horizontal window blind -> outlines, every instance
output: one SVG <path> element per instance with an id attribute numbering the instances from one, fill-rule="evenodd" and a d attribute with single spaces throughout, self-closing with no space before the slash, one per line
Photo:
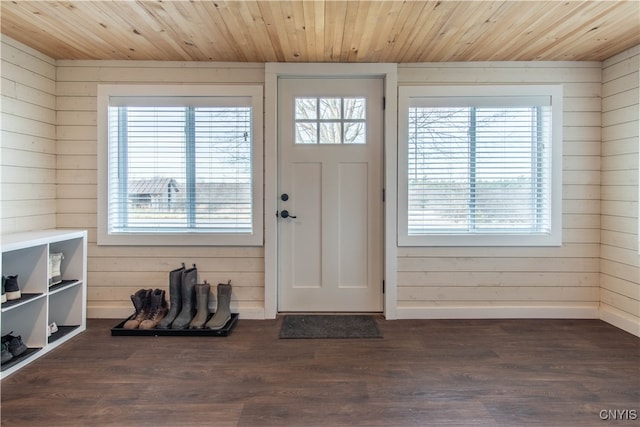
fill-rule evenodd
<path id="1" fill-rule="evenodd" d="M 469 101 L 419 98 L 417 103 L 409 106 L 408 117 L 408 220 L 407 235 L 495 233 L 549 233 L 551 228 L 551 108 L 546 97 L 531 97 L 528 102 L 490 99 L 483 103 L 482 99 L 474 98 Z"/>
<path id="2" fill-rule="evenodd" d="M 114 99 L 109 108 L 108 121 L 109 168 L 108 177 L 108 232 L 208 233 L 253 233 L 252 144 L 252 110 L 248 102 L 223 102 L 219 99 L 195 98 L 176 101 L 168 97 L 149 102 L 144 99 L 126 98 Z"/>

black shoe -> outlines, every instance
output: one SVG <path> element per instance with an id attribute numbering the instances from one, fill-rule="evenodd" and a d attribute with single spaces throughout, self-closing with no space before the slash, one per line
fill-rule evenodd
<path id="1" fill-rule="evenodd" d="M 2 337 L 2 342 L 3 348 L 6 343 L 9 352 L 15 357 L 19 356 L 26 352 L 28 348 L 23 342 L 20 336 L 15 337 L 10 334 L 14 332 L 10 332 L 10 333 Z"/>
<path id="2" fill-rule="evenodd" d="M 5 294 L 7 300 L 16 300 L 21 298 L 21 293 L 18 284 L 18 274 L 13 276 L 7 276 L 4 282 L 4 286 Z"/>
<path id="3" fill-rule="evenodd" d="M 9 350 L 7 342 L 2 342 L 1 357 L 1 364 L 4 364 L 9 361 L 13 359 L 13 356 Z"/>

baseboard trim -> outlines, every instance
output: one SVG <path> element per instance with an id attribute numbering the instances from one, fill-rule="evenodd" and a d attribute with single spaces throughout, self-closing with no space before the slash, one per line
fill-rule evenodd
<path id="1" fill-rule="evenodd" d="M 484 319 L 507 318 L 555 318 L 578 319 L 598 319 L 598 305 L 595 303 L 587 305 L 557 307 L 559 306 L 491 306 L 479 307 L 457 306 L 427 307 L 398 307 L 397 311 L 398 319 Z"/>
<path id="2" fill-rule="evenodd" d="M 636 336 L 640 337 L 640 318 L 634 316 L 607 305 L 601 305 L 599 309 L 599 318 L 604 321 L 623 330 Z"/>
<path id="3" fill-rule="evenodd" d="M 596 303 L 588 305 L 559 307 L 539 306 L 519 306 L 477 307 L 453 306 L 431 307 L 397 307 L 397 319 L 481 319 L 504 318 L 555 318 L 578 319 L 600 319 L 634 335 L 640 336 L 640 320 L 628 314 L 607 306 L 598 307 Z M 133 311 L 130 304 L 112 305 L 89 304 L 87 306 L 87 318 L 123 319 L 131 315 Z M 265 311 L 263 306 L 252 305 L 232 304 L 231 311 L 239 314 L 240 319 L 248 319 L 261 320 L 265 319 Z"/>
<path id="4" fill-rule="evenodd" d="M 102 305 L 87 303 L 87 318 L 119 319 L 120 320 L 124 319 L 130 316 L 134 311 L 131 303 L 119 305 Z M 257 319 L 261 320 L 265 318 L 265 314 L 264 307 L 251 305 L 252 306 L 247 306 L 231 304 L 231 312 L 235 313 L 239 313 L 239 319 Z"/>

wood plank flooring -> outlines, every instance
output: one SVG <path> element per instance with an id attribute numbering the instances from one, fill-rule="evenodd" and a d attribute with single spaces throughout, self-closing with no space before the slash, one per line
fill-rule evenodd
<path id="1" fill-rule="evenodd" d="M 310 340 L 279 340 L 278 335 L 282 319 L 262 321 L 240 319 L 230 336 L 222 338 L 200 337 L 111 337 L 110 330 L 119 320 L 89 319 L 87 331 L 1 382 L 1 426 L 381 426 L 575 426 L 638 425 L 631 410 L 640 415 L 640 339 L 598 320 L 378 320 L 384 339 Z M 624 420 L 601 420 L 601 410 L 629 410 Z"/>

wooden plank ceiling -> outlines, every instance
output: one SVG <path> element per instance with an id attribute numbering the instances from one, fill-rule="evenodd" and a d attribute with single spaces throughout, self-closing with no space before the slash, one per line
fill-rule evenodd
<path id="1" fill-rule="evenodd" d="M 456 61 L 603 60 L 640 43 L 640 4 L 638 0 L 620 1 L 367 1 L 221 1 L 159 1 L 1 1 L 1 32 L 55 59 L 177 60 L 188 61 L 291 62 L 381 62 L 400 63 Z"/>

